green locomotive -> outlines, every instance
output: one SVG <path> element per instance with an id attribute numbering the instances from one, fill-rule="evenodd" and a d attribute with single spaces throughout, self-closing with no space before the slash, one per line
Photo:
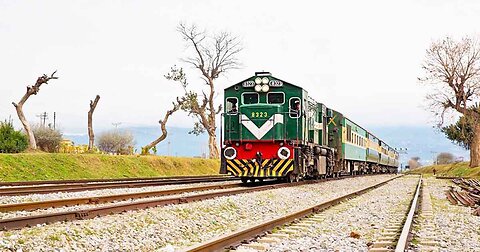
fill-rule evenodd
<path id="1" fill-rule="evenodd" d="M 399 154 L 384 142 L 340 113 L 317 102 L 309 96 L 308 92 L 300 87 L 274 77 L 269 72 L 257 72 L 253 76 L 224 90 L 225 104 L 222 116 L 221 140 L 222 144 L 221 163 L 220 173 L 241 177 L 243 182 L 273 178 L 284 178 L 290 181 L 297 181 L 307 177 L 315 178 L 348 174 L 376 173 L 397 172 Z"/>

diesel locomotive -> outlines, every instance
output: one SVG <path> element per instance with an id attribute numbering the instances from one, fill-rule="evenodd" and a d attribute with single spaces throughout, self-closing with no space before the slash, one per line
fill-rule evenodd
<path id="1" fill-rule="evenodd" d="M 334 177 L 347 174 L 351 175 L 369 173 L 389 173 L 396 172 L 399 164 L 398 160 L 399 156 L 398 152 L 373 134 L 340 113 L 316 101 L 301 87 L 274 77 L 269 72 L 257 72 L 252 77 L 226 88 L 224 92 L 224 112 L 222 113 L 221 140 L 222 145 L 220 173 L 233 175 L 241 178 L 242 182 L 261 180 L 271 178 L 285 179 L 291 182 L 307 178 L 313 178 Z"/>

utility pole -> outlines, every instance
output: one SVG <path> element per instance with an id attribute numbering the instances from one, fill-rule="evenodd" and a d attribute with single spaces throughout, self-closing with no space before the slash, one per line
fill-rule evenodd
<path id="1" fill-rule="evenodd" d="M 431 154 L 432 152 L 432 164 L 435 165 L 437 164 L 436 160 L 436 156 L 437 152 L 435 151 L 430 151 Z"/>
<path id="2" fill-rule="evenodd" d="M 400 154 L 404 155 L 408 154 L 407 150 L 409 149 L 405 148 L 395 148 L 395 149 L 399 154 L 400 156 Z M 403 170 L 403 164 L 401 163 L 400 171 L 402 172 Z"/>
<path id="3" fill-rule="evenodd" d="M 171 146 L 170 148 L 171 143 L 169 140 L 168 142 L 167 145 L 168 143 L 167 150 L 168 156 L 171 156 Z"/>
<path id="4" fill-rule="evenodd" d="M 54 112 L 53 115 L 53 128 L 55 131 L 56 127 L 56 112 Z"/>
<path id="5" fill-rule="evenodd" d="M 41 118 L 40 119 L 40 125 L 43 125 L 44 128 L 46 124 L 46 119 L 48 119 L 48 115 L 47 112 L 43 112 L 43 113 L 37 115 L 37 117 Z"/>

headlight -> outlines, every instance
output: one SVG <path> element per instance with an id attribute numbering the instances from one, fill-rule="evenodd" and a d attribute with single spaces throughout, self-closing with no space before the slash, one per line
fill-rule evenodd
<path id="1" fill-rule="evenodd" d="M 269 83 L 269 79 L 267 77 L 263 77 L 262 79 L 262 83 L 264 84 L 268 84 Z"/>
<path id="2" fill-rule="evenodd" d="M 235 158 L 237 154 L 236 150 L 232 147 L 228 147 L 224 149 L 224 154 L 225 158 L 231 160 Z"/>
<path id="3" fill-rule="evenodd" d="M 262 86 L 260 85 L 255 85 L 254 90 L 257 92 L 261 92 L 262 90 Z"/>
<path id="4" fill-rule="evenodd" d="M 288 159 L 290 156 L 290 150 L 286 147 L 281 147 L 277 152 L 278 157 L 281 159 Z"/>
<path id="5" fill-rule="evenodd" d="M 261 91 L 264 92 L 268 92 L 269 90 L 269 86 L 268 85 L 264 85 L 261 87 Z"/>
<path id="6" fill-rule="evenodd" d="M 258 76 L 255 80 L 256 85 L 257 84 L 261 84 L 262 83 L 262 79 L 259 77 Z"/>

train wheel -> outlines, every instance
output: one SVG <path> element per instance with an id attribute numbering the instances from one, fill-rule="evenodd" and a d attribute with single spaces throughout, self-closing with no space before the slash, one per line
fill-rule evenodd
<path id="1" fill-rule="evenodd" d="M 295 177 L 296 177 L 293 173 L 293 172 L 289 174 L 287 180 L 289 183 L 294 183 L 295 181 Z"/>
<path id="2" fill-rule="evenodd" d="M 248 182 L 248 178 L 242 177 L 241 180 L 242 183 L 246 184 Z"/>

